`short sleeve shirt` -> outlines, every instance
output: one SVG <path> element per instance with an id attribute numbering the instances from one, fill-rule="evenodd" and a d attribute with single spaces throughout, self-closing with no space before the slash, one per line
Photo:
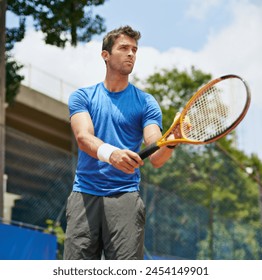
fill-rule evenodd
<path id="1" fill-rule="evenodd" d="M 69 99 L 69 107 L 70 117 L 81 112 L 89 112 L 94 126 L 94 135 L 105 142 L 122 149 L 128 149 L 138 153 L 143 140 L 143 130 L 147 125 L 156 124 L 162 129 L 162 115 L 161 110 L 157 102 L 153 96 L 141 90 L 129 83 L 126 89 L 120 92 L 111 92 L 107 90 L 102 82 L 93 86 L 80 89 L 72 93 Z M 139 168 L 134 174 L 127 174 L 115 168 L 109 164 L 95 159 L 79 149 L 78 152 L 78 161 L 73 188 L 73 191 L 77 191 L 100 196 L 108 196 L 123 192 L 130 192 L 139 190 L 140 176 Z"/>

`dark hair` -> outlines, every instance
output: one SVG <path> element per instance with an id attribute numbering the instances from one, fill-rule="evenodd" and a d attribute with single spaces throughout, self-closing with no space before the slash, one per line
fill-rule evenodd
<path id="1" fill-rule="evenodd" d="M 136 40 L 137 43 L 140 38 L 141 38 L 141 35 L 139 31 L 137 31 L 133 30 L 130 26 L 126 25 L 128 26 L 124 26 L 117 29 L 115 29 L 107 33 L 103 39 L 102 50 L 106 50 L 107 51 L 111 54 L 112 48 L 117 38 L 122 34 L 130 37 Z"/>

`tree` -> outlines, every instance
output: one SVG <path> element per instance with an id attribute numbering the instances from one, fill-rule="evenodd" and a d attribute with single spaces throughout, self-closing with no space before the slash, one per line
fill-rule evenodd
<path id="1" fill-rule="evenodd" d="M 9 104 L 13 103 L 14 100 L 16 95 L 17 95 L 19 90 L 20 84 L 24 77 L 19 74 L 19 70 L 23 67 L 22 66 L 14 60 L 10 54 L 10 52 L 13 48 L 15 43 L 20 41 L 24 38 L 25 34 L 25 19 L 20 19 L 19 27 L 15 28 L 6 28 L 6 32 L 5 53 L 5 71 L 6 75 L 5 88 L 6 93 L 5 102 Z"/>

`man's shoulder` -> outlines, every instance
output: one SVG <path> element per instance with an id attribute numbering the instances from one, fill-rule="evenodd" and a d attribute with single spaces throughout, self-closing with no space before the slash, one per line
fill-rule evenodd
<path id="1" fill-rule="evenodd" d="M 90 95 L 91 93 L 91 95 L 98 90 L 96 89 L 102 86 L 100 85 L 103 83 L 98 83 L 90 86 L 82 87 L 81 87 L 77 89 L 71 93 L 71 97 L 85 97 Z"/>
<path id="2" fill-rule="evenodd" d="M 84 87 L 81 87 L 74 91 L 77 92 L 92 92 L 96 90 L 97 88 L 102 86 L 102 82 L 95 84 Z"/>
<path id="3" fill-rule="evenodd" d="M 145 97 L 149 96 L 153 96 L 151 94 L 143 90 L 137 86 L 131 83 L 130 84 L 130 89 L 134 91 L 138 94 Z"/>

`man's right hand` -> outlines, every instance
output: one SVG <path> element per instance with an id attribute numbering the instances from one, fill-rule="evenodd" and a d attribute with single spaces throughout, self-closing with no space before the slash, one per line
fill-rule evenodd
<path id="1" fill-rule="evenodd" d="M 140 158 L 138 154 L 132 151 L 128 150 L 116 150 L 111 154 L 110 159 L 109 158 L 111 164 L 116 168 L 128 174 L 132 174 L 134 173 L 136 168 L 140 168 L 139 167 L 144 165 L 144 163 L 142 159 Z"/>

